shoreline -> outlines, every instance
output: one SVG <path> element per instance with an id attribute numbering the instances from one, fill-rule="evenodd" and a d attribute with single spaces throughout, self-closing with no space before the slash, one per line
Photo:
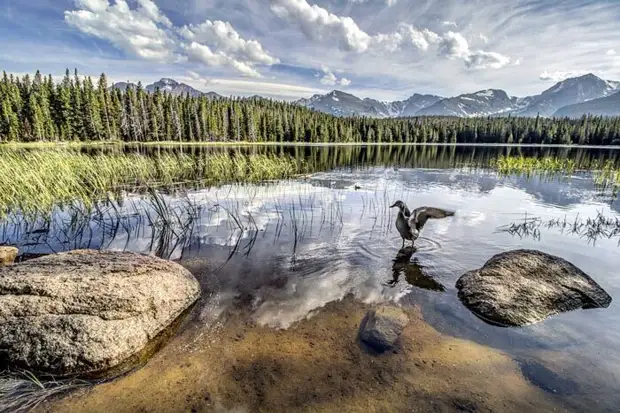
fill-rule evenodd
<path id="1" fill-rule="evenodd" d="M 388 147 L 401 146 L 457 147 L 533 148 L 587 149 L 599 149 L 620 150 L 620 145 L 579 145 L 545 144 L 471 143 L 423 143 L 409 142 L 405 143 L 389 142 L 345 142 L 323 143 L 288 142 L 177 142 L 173 141 L 143 142 L 102 141 L 100 142 L 36 142 L 0 143 L 0 149 L 5 148 L 11 149 L 48 148 L 52 149 L 61 148 L 117 146 L 137 147 L 146 146 L 169 146 L 218 147 L 263 146 L 286 147 L 361 147 L 384 146 Z"/>

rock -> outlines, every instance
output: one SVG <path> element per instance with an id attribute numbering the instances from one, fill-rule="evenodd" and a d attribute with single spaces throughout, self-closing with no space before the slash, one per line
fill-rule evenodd
<path id="1" fill-rule="evenodd" d="M 145 362 L 175 330 L 200 294 L 200 286 L 190 272 L 177 264 L 154 257 L 133 253 L 81 250 L 38 258 L 19 264 L 0 268 L 0 358 L 4 363 L 55 376 L 76 376 L 92 378 L 111 377 L 121 374 Z"/>
<path id="2" fill-rule="evenodd" d="M 17 248 L 9 246 L 0 246 L 0 267 L 5 265 L 12 264 L 16 258 L 19 252 Z"/>
<path id="3" fill-rule="evenodd" d="M 381 306 L 374 310 L 369 311 L 362 322 L 360 329 L 360 339 L 374 349 L 381 352 L 389 350 L 393 348 L 398 340 L 409 320 L 408 316 L 399 308 L 391 306 Z"/>
<path id="4" fill-rule="evenodd" d="M 613 300 L 600 286 L 581 270 L 564 259 L 537 251 L 527 250 L 516 250 L 499 254 L 493 257 L 480 269 L 468 272 L 459 279 L 456 285 L 459 297 L 466 307 L 482 319 L 492 324 L 507 326 L 521 326 L 537 323 L 552 315 L 578 309 L 607 308 Z"/>

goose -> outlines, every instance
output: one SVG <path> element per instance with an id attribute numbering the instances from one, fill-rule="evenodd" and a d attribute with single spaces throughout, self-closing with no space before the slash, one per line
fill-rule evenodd
<path id="1" fill-rule="evenodd" d="M 394 203 L 390 208 L 399 208 L 398 215 L 396 221 L 396 227 L 403 240 L 402 247 L 405 245 L 405 240 L 411 240 L 413 245 L 418 238 L 421 231 L 428 219 L 439 219 L 454 215 L 454 212 L 432 207 L 420 207 L 411 212 L 405 203 L 399 200 Z"/>

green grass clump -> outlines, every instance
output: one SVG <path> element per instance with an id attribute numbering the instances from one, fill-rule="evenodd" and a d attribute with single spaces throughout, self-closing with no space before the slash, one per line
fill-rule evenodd
<path id="1" fill-rule="evenodd" d="M 534 157 L 512 156 L 504 156 L 495 160 L 492 164 L 501 174 L 517 174 L 562 173 L 573 173 L 576 169 L 576 162 L 572 159 L 565 158 L 547 157 L 540 158 Z"/>
<path id="2" fill-rule="evenodd" d="M 492 161 L 491 166 L 503 175 L 522 175 L 531 176 L 535 174 L 541 175 L 562 175 L 571 174 L 578 170 L 583 170 L 592 172 L 595 183 L 598 185 L 616 192 L 620 189 L 620 169 L 613 161 L 609 160 L 602 164 L 596 161 L 584 164 L 582 163 L 578 164 L 575 160 L 566 158 L 548 157 L 539 158 L 535 157 L 512 156 L 504 156 Z"/>
<path id="3" fill-rule="evenodd" d="M 231 182 L 255 182 L 266 180 L 289 178 L 307 171 L 305 164 L 285 156 L 232 153 L 207 154 L 199 156 L 165 153 L 152 156 L 136 154 L 108 154 L 90 155 L 68 150 L 18 151 L 0 151 L 0 217 L 13 212 L 30 215 L 51 211 L 56 205 L 78 201 L 87 206 L 121 189 L 137 190 L 149 187 L 165 187 L 184 183 L 199 182 L 203 185 L 216 185 Z"/>

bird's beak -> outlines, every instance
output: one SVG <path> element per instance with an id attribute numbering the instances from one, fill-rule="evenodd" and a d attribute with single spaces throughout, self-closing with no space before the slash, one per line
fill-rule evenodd
<path id="1" fill-rule="evenodd" d="M 395 204 L 391 205 L 390 208 L 398 207 L 397 206 L 396 202 Z"/>

